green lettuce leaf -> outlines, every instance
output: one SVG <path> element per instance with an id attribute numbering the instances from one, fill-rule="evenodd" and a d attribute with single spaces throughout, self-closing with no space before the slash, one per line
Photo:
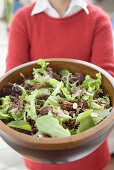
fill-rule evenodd
<path id="1" fill-rule="evenodd" d="M 77 130 L 75 129 L 71 129 L 73 130 L 70 130 L 71 135 L 73 135 L 77 134 Z"/>
<path id="2" fill-rule="evenodd" d="M 9 112 L 12 116 L 14 119 L 15 120 L 19 120 L 23 119 L 24 115 L 24 112 L 20 112 L 19 113 L 18 108 L 13 108 L 15 109 L 11 109 Z"/>
<path id="3" fill-rule="evenodd" d="M 42 134 L 47 134 L 51 136 L 52 137 L 64 137 L 71 136 L 70 131 L 67 129 L 65 129 L 60 125 L 58 120 L 52 116 L 50 115 L 46 115 L 44 116 L 43 116 L 39 118 L 37 118 L 36 123 L 36 127 L 37 127 L 39 132 Z"/>
<path id="4" fill-rule="evenodd" d="M 31 94 L 26 96 L 25 99 L 27 103 L 25 107 L 25 112 L 27 113 L 27 117 L 31 117 L 31 119 L 36 120 L 37 117 L 35 105 L 35 100 L 39 92 L 38 90 L 35 90 L 31 92 Z"/>
<path id="5" fill-rule="evenodd" d="M 55 96 L 59 93 L 61 92 L 61 87 L 63 87 L 63 83 L 61 82 L 59 82 L 59 83 L 51 95 L 51 96 Z"/>
<path id="6" fill-rule="evenodd" d="M 9 96 L 4 97 L 0 98 L 1 105 L 0 106 L 0 111 L 1 109 L 5 109 L 8 110 L 6 108 L 10 106 L 10 104 L 11 100 Z"/>
<path id="7" fill-rule="evenodd" d="M 38 65 L 41 65 L 39 66 L 45 70 L 49 64 L 49 63 L 42 59 L 39 59 L 37 62 Z"/>
<path id="8" fill-rule="evenodd" d="M 11 100 L 9 96 L 7 96 L 3 98 L 0 98 L 0 104 L 1 102 L 0 109 L 0 119 L 5 119 L 12 118 L 11 114 L 8 112 L 9 107 L 10 107 Z"/>
<path id="9" fill-rule="evenodd" d="M 22 90 L 22 95 L 21 95 L 18 97 L 22 100 L 25 99 L 26 94 L 27 96 L 27 90 L 26 92 L 25 88 L 20 85 L 15 85 L 18 87 Z"/>
<path id="10" fill-rule="evenodd" d="M 77 89 L 76 84 L 76 82 L 75 82 L 71 84 L 70 85 L 70 91 L 74 94 L 76 91 L 76 87 Z"/>
<path id="11" fill-rule="evenodd" d="M 93 101 L 92 100 L 90 107 L 93 109 L 97 110 L 101 109 L 101 106 L 97 103 L 96 103 Z"/>
<path id="12" fill-rule="evenodd" d="M 92 121 L 93 119 L 94 125 L 95 125 L 99 123 L 110 114 L 110 110 L 109 109 L 105 109 L 103 110 L 102 110 L 91 113 Z"/>
<path id="13" fill-rule="evenodd" d="M 70 87 L 69 78 L 71 74 L 68 70 L 63 70 L 61 71 L 62 79 L 64 82 L 66 88 L 69 89 Z"/>
<path id="14" fill-rule="evenodd" d="M 53 78 L 49 78 L 51 79 L 47 79 L 49 80 L 47 81 L 51 86 L 56 87 L 60 82 L 57 80 Z"/>
<path id="15" fill-rule="evenodd" d="M 80 88 L 80 86 L 77 87 L 75 87 L 75 90 L 74 93 L 72 94 L 72 100 L 74 100 L 76 97 L 80 98 L 83 91 L 83 90 Z M 75 83 L 76 84 L 76 83 Z M 76 85 L 75 86 L 76 86 Z"/>
<path id="16" fill-rule="evenodd" d="M 87 117 L 90 116 L 90 115 L 93 111 L 93 109 L 89 109 L 79 114 L 78 115 L 76 119 L 79 123 L 80 122 Z"/>
<path id="17" fill-rule="evenodd" d="M 94 126 L 94 123 L 91 117 L 89 116 L 87 117 L 85 117 L 85 118 L 81 120 L 80 124 L 77 130 L 77 133 L 80 133 L 89 129 Z"/>
<path id="18" fill-rule="evenodd" d="M 89 93 L 90 91 L 90 93 L 97 92 L 102 92 L 101 86 L 102 80 L 102 78 L 101 73 L 97 73 L 96 75 L 96 79 L 93 79 L 90 75 L 86 75 L 85 78 L 84 82 L 82 83 L 81 87 L 87 89 Z"/>
<path id="19" fill-rule="evenodd" d="M 67 100 L 72 101 L 72 95 L 71 97 L 69 90 L 68 92 L 67 88 L 63 87 L 61 87 L 61 90 L 64 95 L 65 96 Z"/>
<path id="20" fill-rule="evenodd" d="M 50 90 L 47 88 L 42 88 L 39 90 L 36 89 L 36 94 L 37 92 L 36 97 L 39 98 L 43 95 L 50 95 Z M 31 92 L 31 94 L 32 94 L 32 93 Z"/>
<path id="21" fill-rule="evenodd" d="M 7 125 L 12 128 L 20 129 L 28 131 L 31 131 L 31 127 L 28 122 L 24 121 L 25 120 L 22 120 L 18 121 L 12 121 L 9 123 Z"/>
<path id="22" fill-rule="evenodd" d="M 44 75 L 41 75 L 39 72 L 39 70 L 34 68 L 33 71 L 34 78 L 33 81 L 37 83 L 42 83 L 47 82 L 50 77 L 44 69 Z"/>
<path id="23" fill-rule="evenodd" d="M 12 118 L 13 117 L 9 114 L 5 114 L 0 111 L 0 120 L 3 120 Z"/>
<path id="24" fill-rule="evenodd" d="M 41 67 L 36 69 L 35 68 L 33 69 L 34 81 L 35 82 L 43 83 L 47 81 L 50 77 L 46 71 L 46 69 L 49 63 L 44 60 L 40 59 L 37 61 L 37 64 Z"/>
<path id="25" fill-rule="evenodd" d="M 61 107 L 60 106 L 58 102 L 58 97 L 56 96 L 49 96 L 47 100 L 45 102 L 43 106 L 43 107 L 47 107 L 45 106 L 49 105 L 53 108 Z"/>

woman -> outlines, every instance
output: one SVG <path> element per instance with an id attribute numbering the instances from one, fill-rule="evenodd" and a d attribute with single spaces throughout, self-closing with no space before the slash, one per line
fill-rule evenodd
<path id="1" fill-rule="evenodd" d="M 112 40 L 112 32 L 109 19 L 103 11 L 97 7 L 96 7 L 91 4 L 86 2 L 86 0 L 38 0 L 35 4 L 33 3 L 19 11 L 15 16 L 12 22 L 9 35 L 9 44 L 7 62 L 7 70 L 8 70 L 18 65 L 40 58 L 71 58 L 78 59 L 93 63 L 101 67 L 107 71 L 114 76 L 114 64 Z M 55 170 L 59 169 L 74 170 L 102 170 L 108 163 L 110 158 L 107 144 L 105 141 L 98 149 L 88 156 L 78 161 L 72 163 L 59 165 L 50 165 L 38 163 L 35 163 L 31 161 L 25 160 L 26 165 L 29 169 L 34 170 Z"/>

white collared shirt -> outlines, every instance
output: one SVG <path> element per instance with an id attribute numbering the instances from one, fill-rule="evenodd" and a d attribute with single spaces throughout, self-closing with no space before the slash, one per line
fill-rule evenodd
<path id="1" fill-rule="evenodd" d="M 60 18 L 60 16 L 57 11 L 53 8 L 49 2 L 49 0 L 37 0 L 36 4 L 35 5 L 31 14 L 33 17 L 33 15 L 38 14 L 42 12 L 44 12 L 48 14 L 48 15 L 56 18 Z M 87 3 L 86 1 L 88 0 L 71 0 L 71 2 L 69 6 L 69 7 L 65 13 L 63 17 L 66 17 L 74 14 L 75 13 L 79 12 L 81 9 L 84 9 L 87 14 L 89 14 L 89 11 L 87 7 Z"/>

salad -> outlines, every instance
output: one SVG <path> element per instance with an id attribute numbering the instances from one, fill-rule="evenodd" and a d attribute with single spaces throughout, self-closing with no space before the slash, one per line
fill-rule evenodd
<path id="1" fill-rule="evenodd" d="M 30 78 L 26 77 L 21 73 L 22 79 L 22 84 L 16 84 L 8 83 L 7 86 L 0 90 L 0 119 L 8 126 L 18 131 L 29 135 L 33 135 L 39 137 L 65 137 L 80 133 L 87 130 L 92 127 L 96 126 L 98 124 L 110 114 L 112 108 L 110 102 L 108 94 L 104 94 L 102 87 L 102 77 L 101 73 L 97 73 L 95 79 L 88 75 L 84 75 L 81 73 L 72 73 L 68 70 L 60 70 L 58 73 L 53 71 L 53 70 L 45 60 L 41 59 L 37 61 L 38 68 L 33 68 L 33 77 Z"/>

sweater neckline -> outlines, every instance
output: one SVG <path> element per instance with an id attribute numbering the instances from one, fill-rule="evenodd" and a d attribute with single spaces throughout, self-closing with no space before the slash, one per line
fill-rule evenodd
<path id="1" fill-rule="evenodd" d="M 70 21 L 76 17 L 76 16 L 80 15 L 85 12 L 82 8 L 81 10 L 74 14 L 73 15 L 62 18 L 56 18 L 48 15 L 47 13 L 43 12 L 39 15 L 41 15 L 46 19 L 51 21 L 54 22 L 61 22 Z M 87 15 L 87 14 L 86 13 L 86 15 Z"/>

